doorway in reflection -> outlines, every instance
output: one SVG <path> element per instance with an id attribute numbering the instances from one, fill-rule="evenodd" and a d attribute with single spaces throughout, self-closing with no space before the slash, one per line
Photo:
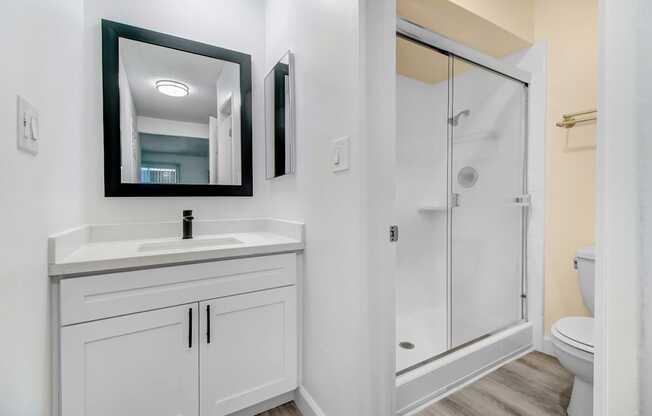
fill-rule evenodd
<path id="1" fill-rule="evenodd" d="M 159 135 L 144 133 L 140 133 L 140 183 L 177 184 L 181 183 L 204 184 L 210 183 L 209 153 L 209 141 L 203 138 Z"/>

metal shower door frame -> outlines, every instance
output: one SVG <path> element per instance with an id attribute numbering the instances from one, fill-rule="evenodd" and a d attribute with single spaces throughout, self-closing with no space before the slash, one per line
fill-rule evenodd
<path id="1" fill-rule="evenodd" d="M 396 34 L 399 36 L 435 50 L 448 56 L 448 86 L 447 119 L 453 113 L 454 82 L 454 59 L 458 58 L 505 77 L 521 83 L 524 87 L 524 130 L 522 195 L 528 195 L 527 177 L 528 153 L 529 86 L 531 82 L 531 77 L 530 73 L 469 48 L 410 21 L 401 17 L 397 17 Z M 528 207 L 523 205 L 522 212 L 521 304 L 521 319 L 505 327 L 453 348 L 452 335 L 452 276 L 452 209 L 455 202 L 452 198 L 452 150 L 453 130 L 448 122 L 447 127 L 447 176 L 446 180 L 447 196 L 447 208 L 446 225 L 447 241 L 446 266 L 447 272 L 446 281 L 447 325 L 447 350 L 442 353 L 397 372 L 397 375 L 404 374 L 477 342 L 521 323 L 528 321 L 527 310 L 527 245 Z"/>

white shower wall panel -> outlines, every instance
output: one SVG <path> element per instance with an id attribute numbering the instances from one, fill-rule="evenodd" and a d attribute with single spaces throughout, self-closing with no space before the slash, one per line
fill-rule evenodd
<path id="1" fill-rule="evenodd" d="M 446 206 L 446 144 L 447 130 L 446 126 L 448 93 L 446 82 L 433 85 L 398 75 L 397 82 L 397 213 L 400 228 L 400 243 L 397 248 L 397 327 L 398 341 L 408 341 L 414 344 L 414 350 L 397 349 L 397 368 L 401 369 L 446 351 L 447 321 L 446 308 L 446 211 L 423 211 L 423 207 Z"/>

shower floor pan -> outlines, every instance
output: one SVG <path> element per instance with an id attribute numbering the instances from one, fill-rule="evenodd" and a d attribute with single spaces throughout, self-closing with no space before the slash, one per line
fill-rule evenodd
<path id="1" fill-rule="evenodd" d="M 432 308 L 405 316 L 399 316 L 397 324 L 396 372 L 400 372 L 419 363 L 429 359 L 445 352 L 447 348 L 445 311 Z"/>

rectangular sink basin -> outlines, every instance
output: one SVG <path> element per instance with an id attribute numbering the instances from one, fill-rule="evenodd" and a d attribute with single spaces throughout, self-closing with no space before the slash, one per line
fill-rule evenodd
<path id="1" fill-rule="evenodd" d="M 236 238 L 230 237 L 223 237 L 225 238 L 202 239 L 191 239 L 171 241 L 146 243 L 140 245 L 138 249 L 139 252 L 168 250 L 183 249 L 190 249 L 200 247 L 217 247 L 227 245 L 241 244 L 243 242 Z"/>

